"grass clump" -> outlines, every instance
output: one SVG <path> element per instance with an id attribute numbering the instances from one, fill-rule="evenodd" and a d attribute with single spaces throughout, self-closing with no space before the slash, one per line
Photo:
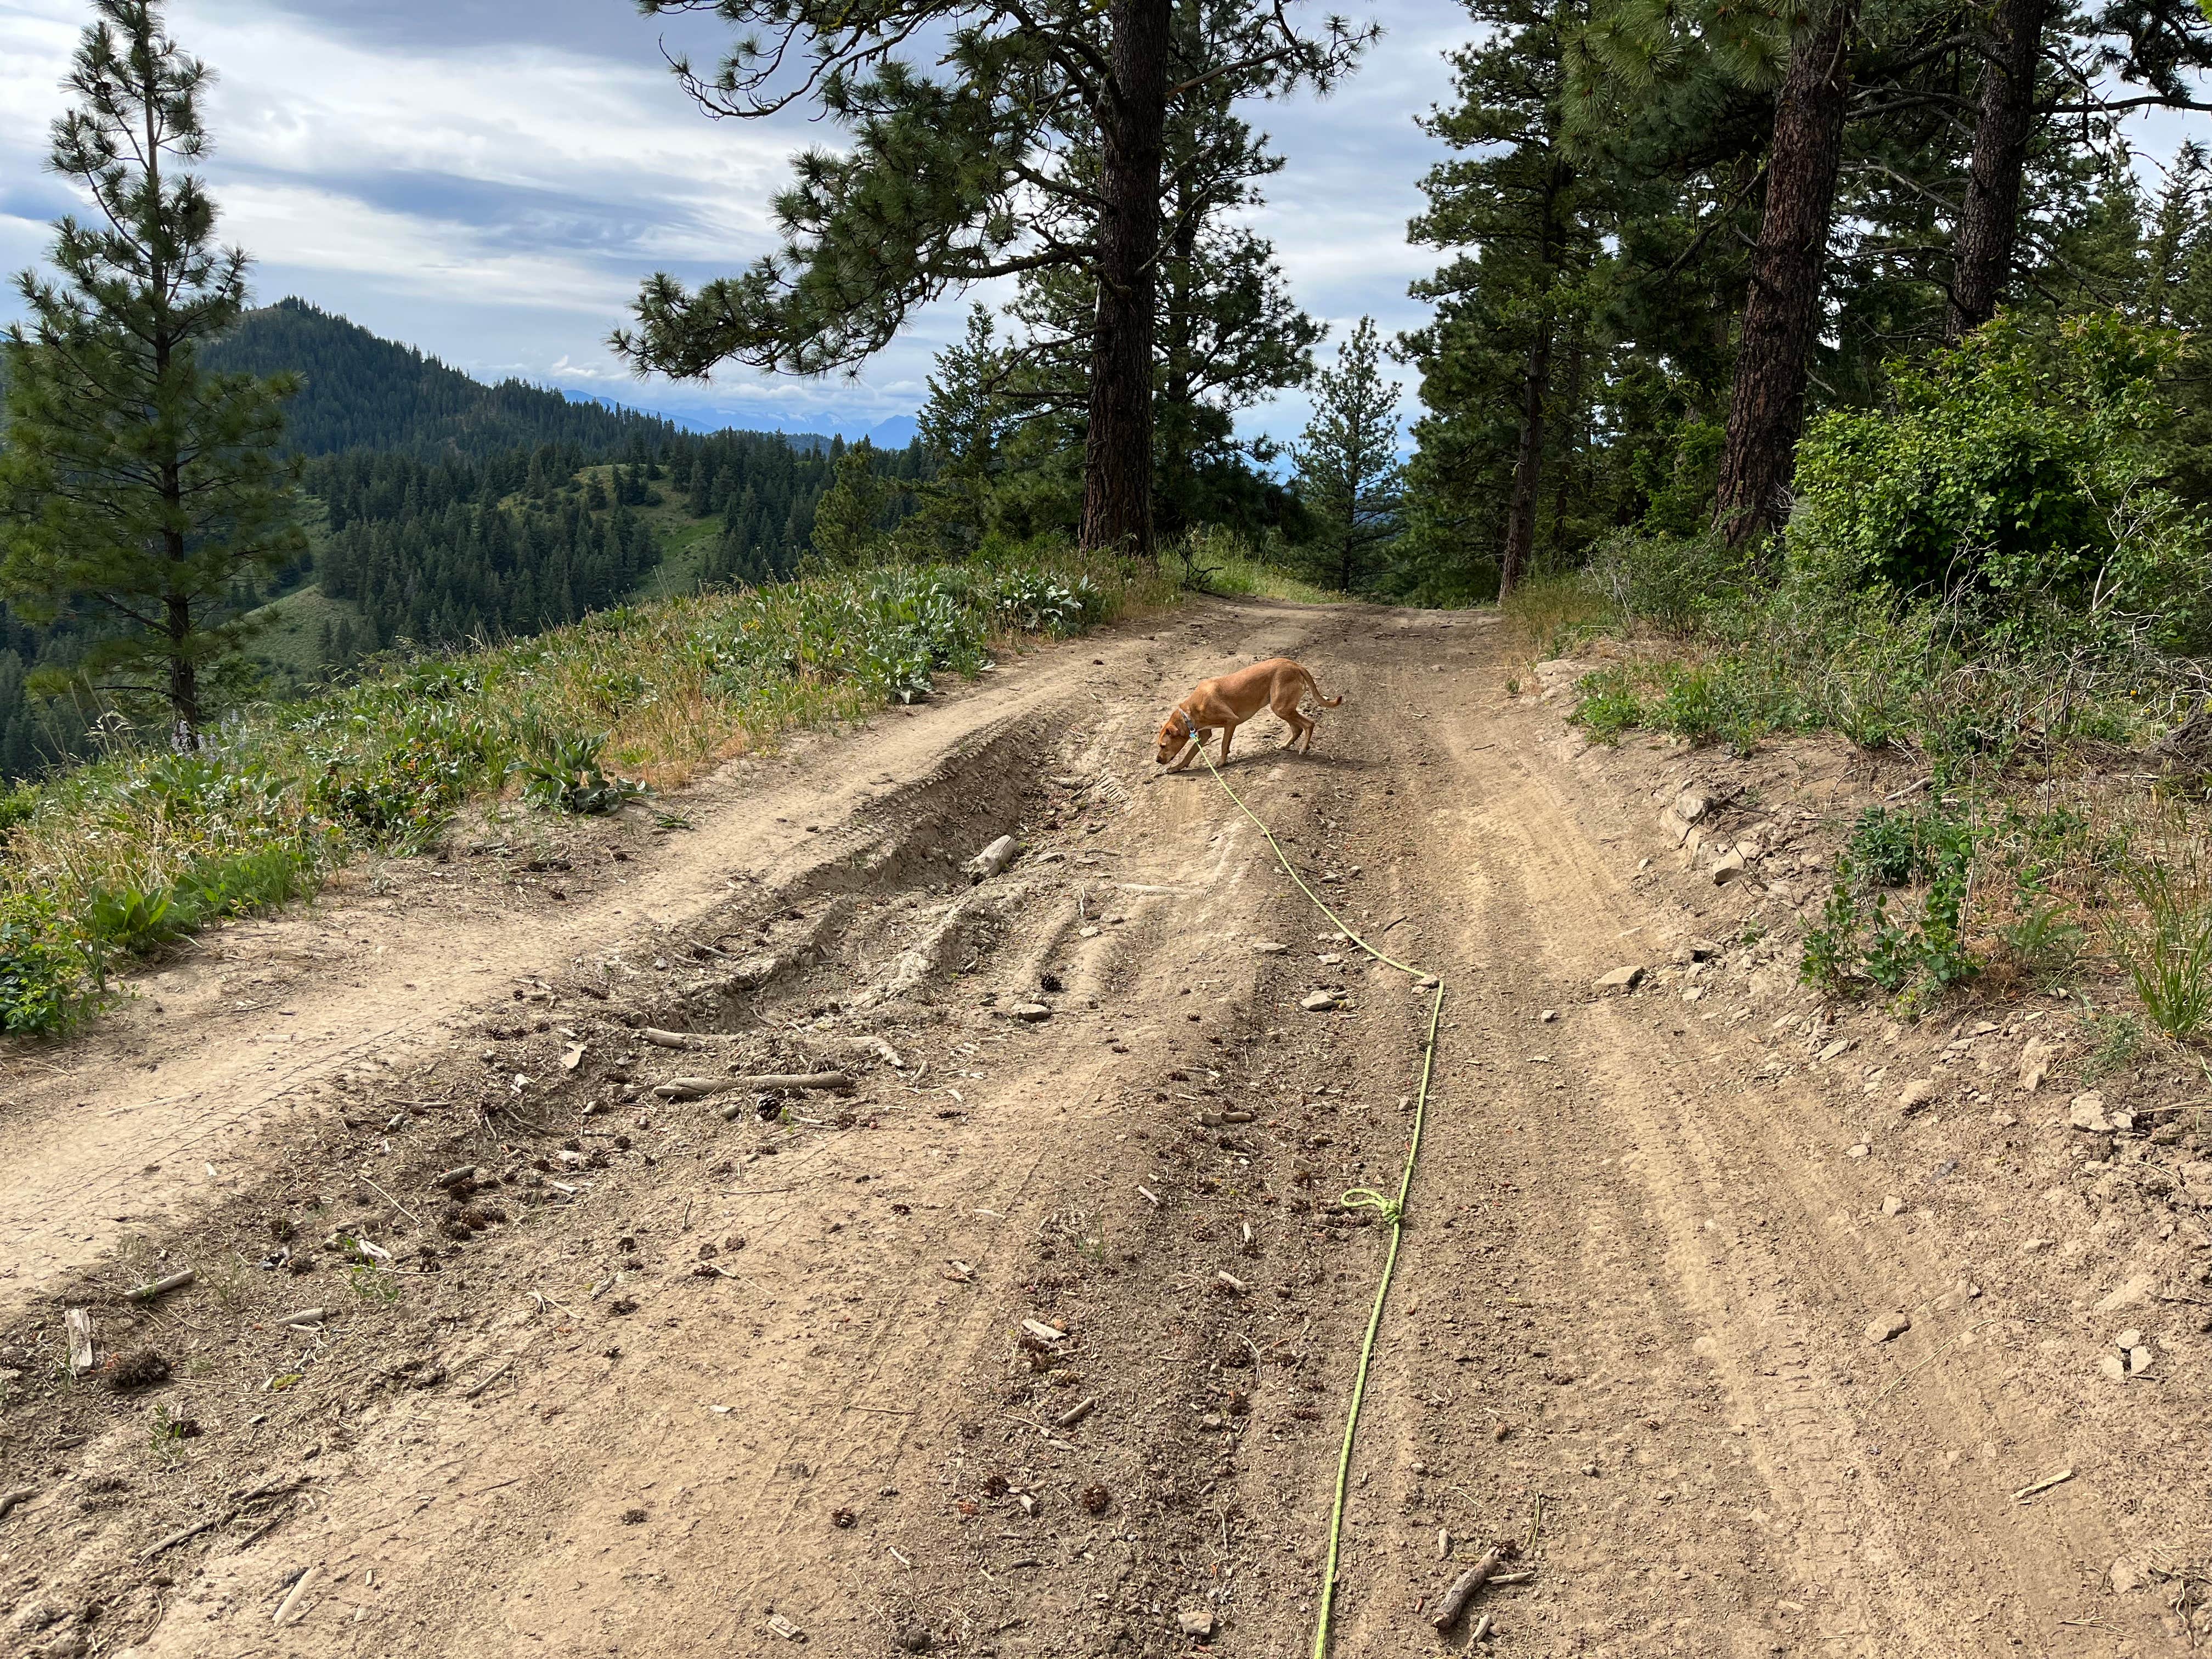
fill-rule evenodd
<path id="1" fill-rule="evenodd" d="M 673 788 L 716 763 L 769 744 L 792 728 L 852 719 L 933 695 L 940 676 L 973 674 L 1007 646 L 1075 633 L 1132 608 L 1173 602 L 1173 586 L 1142 566 L 1082 558 L 1046 545 L 955 564 L 869 569 L 617 608 L 531 639 L 452 655 L 380 659 L 356 684 L 233 720 L 189 756 L 126 747 L 42 783 L 0 841 L 0 1029 L 17 1035 L 62 1031 L 95 1006 L 113 969 L 203 926 L 311 894 L 331 872 L 358 852 L 410 854 L 430 847 L 464 805 L 514 790 L 546 811 L 608 812 L 650 789 Z"/>
<path id="2" fill-rule="evenodd" d="M 2114 954 L 2124 969 L 2150 1023 L 2167 1037 L 2185 1042 L 2203 1036 L 2212 1021 L 2212 886 L 2192 856 L 2179 866 L 2148 860 L 2134 862 L 2128 872 L 2128 883 L 2141 908 L 2141 922 L 2116 919 L 2110 930 Z"/>

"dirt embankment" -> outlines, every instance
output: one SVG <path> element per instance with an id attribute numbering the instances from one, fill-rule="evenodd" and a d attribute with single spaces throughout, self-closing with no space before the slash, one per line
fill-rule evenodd
<path id="1" fill-rule="evenodd" d="M 1508 701 L 1494 623 L 1369 609 L 1232 605 L 1047 651 L 969 695 L 723 780 L 685 800 L 690 831 L 629 826 L 471 847 L 286 921 L 228 932 L 83 1043 L 10 1060 L 0 1140 L 7 1396 L 0 1426 L 0 1629 L 9 1651 L 155 1655 L 608 1654 L 871 1653 L 1291 1655 L 1307 1648 L 1343 1407 L 1381 1249 L 1373 1215 L 1339 1199 L 1395 1179 L 1424 1003 L 1333 937 L 1202 770 L 1159 778 L 1147 739 L 1167 696 L 1223 664 L 1288 651 L 1347 697 L 1300 758 L 1248 732 L 1230 775 L 1345 914 L 1449 985 L 1431 1133 L 1353 1468 L 1337 1651 L 1435 1652 L 1428 1612 L 1462 1562 L 1505 1536 L 1528 1542 L 1533 1578 L 1485 1595 L 1498 1653 L 2132 1654 L 2189 1651 L 2191 1571 L 2205 1559 L 2203 1229 L 2161 1079 L 2104 1079 L 2105 1131 L 2068 1127 L 2081 1043 L 2056 1002 L 1989 1007 L 1933 1033 L 1822 1009 L 1796 983 L 1786 915 L 1817 896 L 1825 835 L 1878 781 L 1812 747 L 1741 779 L 1662 749 L 1581 751 L 1551 706 Z M 1701 837 L 1753 844 L 1729 883 L 1680 848 L 1682 785 L 1702 785 Z M 656 1092 L 674 1080 L 833 1072 L 848 1089 Z M 1011 871 L 971 887 L 957 865 L 1002 831 L 1029 843 Z M 65 1309 L 90 1311 L 95 1368 L 69 1378 Z M 127 1289 L 185 1266 L 196 1282 L 144 1306 Z M 2031 1040 L 2052 1045 L 2033 1094 L 2017 1070 Z M 2124 1324 L 2148 1363 L 2106 1374 Z"/>

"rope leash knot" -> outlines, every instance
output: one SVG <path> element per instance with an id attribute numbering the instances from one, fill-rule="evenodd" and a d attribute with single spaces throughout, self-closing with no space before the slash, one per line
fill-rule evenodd
<path id="1" fill-rule="evenodd" d="M 1267 841 L 1285 872 L 1342 935 L 1377 962 L 1409 975 L 1419 988 L 1433 988 L 1411 1137 L 1395 1198 L 1367 1188 L 1346 1191 L 1340 1201 L 1346 1209 L 1374 1208 L 1390 1228 L 1383 1266 L 1361 1347 L 1340 1453 L 1329 1527 L 1327 1560 L 1313 1648 L 1313 1659 L 1328 1659 L 1350 1467 L 1356 1433 L 1379 1329 L 1404 1231 L 1404 1212 L 1421 1146 L 1445 988 L 1441 978 L 1384 953 L 1353 931 L 1303 878 L 1272 832 L 1221 775 L 1201 741 L 1197 752 L 1218 785 Z"/>
<path id="2" fill-rule="evenodd" d="M 1403 1206 L 1401 1202 L 1375 1190 L 1364 1188 L 1351 1189 L 1343 1194 L 1340 1200 L 1340 1207 L 1346 1210 L 1371 1208 L 1377 1212 L 1382 1220 L 1394 1227 L 1403 1227 Z"/>

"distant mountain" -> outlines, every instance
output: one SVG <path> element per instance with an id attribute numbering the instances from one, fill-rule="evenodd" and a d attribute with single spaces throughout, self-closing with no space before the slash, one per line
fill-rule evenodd
<path id="1" fill-rule="evenodd" d="M 574 402 L 560 392 L 511 380 L 489 386 L 412 348 L 393 343 L 295 297 L 248 313 L 235 331 L 205 354 L 210 367 L 265 375 L 286 369 L 301 373 L 307 384 L 287 407 L 288 442 L 309 457 L 363 448 L 423 459 L 482 457 L 549 443 L 599 456 L 623 454 L 641 445 L 656 447 L 678 434 L 674 422 L 593 402 Z"/>
<path id="2" fill-rule="evenodd" d="M 903 449 L 920 435 L 918 419 L 913 415 L 900 415 L 886 418 L 868 430 L 866 435 L 872 445 L 878 449 Z"/>

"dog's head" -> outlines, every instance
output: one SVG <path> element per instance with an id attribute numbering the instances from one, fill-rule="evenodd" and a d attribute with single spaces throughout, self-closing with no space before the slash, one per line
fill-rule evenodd
<path id="1" fill-rule="evenodd" d="M 1172 709 L 1162 724 L 1158 733 L 1157 763 L 1166 764 L 1179 754 L 1194 735 L 1187 713 L 1180 707 Z"/>

